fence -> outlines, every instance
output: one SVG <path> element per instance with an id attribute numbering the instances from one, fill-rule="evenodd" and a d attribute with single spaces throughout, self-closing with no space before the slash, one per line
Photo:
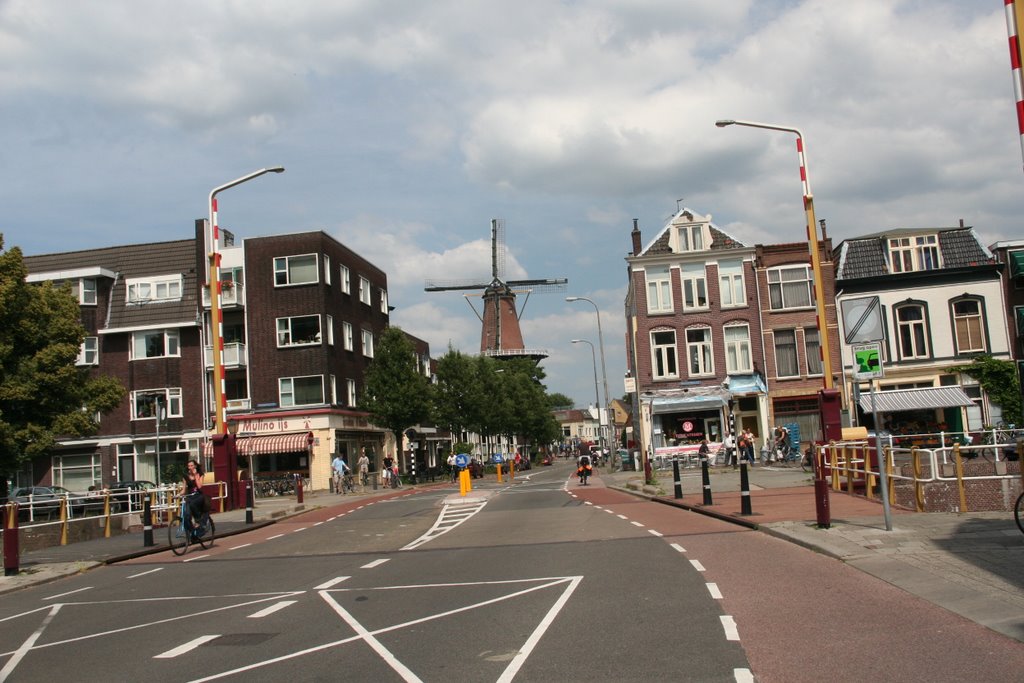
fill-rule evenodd
<path id="1" fill-rule="evenodd" d="M 907 448 L 884 444 L 881 449 L 882 461 L 889 484 L 889 499 L 895 505 L 919 511 L 938 512 L 1009 511 L 1024 486 L 1019 456 L 1024 450 L 1024 443 L 983 443 L 967 445 L 942 437 L 936 442 L 943 445 L 932 448 L 913 446 Z M 864 494 L 870 499 L 879 495 L 880 475 L 877 451 L 874 444 L 864 441 L 818 444 L 816 454 L 826 479 L 830 479 L 833 490 Z"/>

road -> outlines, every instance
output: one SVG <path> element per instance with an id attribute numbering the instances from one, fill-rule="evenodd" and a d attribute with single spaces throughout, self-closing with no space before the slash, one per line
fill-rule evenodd
<path id="1" fill-rule="evenodd" d="M 422 489 L 366 504 L 365 499 L 313 512 L 218 542 L 209 550 L 192 549 L 183 559 L 164 553 L 95 570 L 66 580 L 7 595 L 0 607 L 0 680 L 39 681 L 68 676 L 168 680 L 294 680 L 620 681 L 643 680 L 742 681 L 863 680 L 867 675 L 886 680 L 1020 680 L 1024 650 L 1016 643 L 832 560 L 765 535 L 594 485 L 580 488 L 563 464 L 518 475 L 514 484 L 478 486 L 463 500 L 453 488 Z"/>

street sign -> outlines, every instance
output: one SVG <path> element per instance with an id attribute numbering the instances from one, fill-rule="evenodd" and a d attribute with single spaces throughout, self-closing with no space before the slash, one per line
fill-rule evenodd
<path id="1" fill-rule="evenodd" d="M 841 300 L 842 316 L 846 343 L 851 344 L 884 341 L 885 337 L 880 305 L 879 296 Z"/>
<path id="2" fill-rule="evenodd" d="M 470 460 L 470 456 L 466 454 L 457 454 L 455 457 L 455 463 L 457 467 L 464 468 L 468 466 Z"/>
<path id="3" fill-rule="evenodd" d="M 852 349 L 854 358 L 854 378 L 858 380 L 866 380 L 884 377 L 881 356 L 881 343 L 869 343 L 867 344 L 856 344 L 852 345 Z"/>
<path id="4" fill-rule="evenodd" d="M 492 456 L 492 462 L 501 464 L 500 463 L 504 462 L 504 458 L 502 454 L 500 453 L 494 453 Z"/>

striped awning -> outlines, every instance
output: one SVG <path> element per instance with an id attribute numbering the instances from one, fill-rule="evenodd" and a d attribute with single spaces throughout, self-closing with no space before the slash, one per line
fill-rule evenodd
<path id="1" fill-rule="evenodd" d="M 939 387 L 882 391 L 875 391 L 875 411 L 879 413 L 886 413 L 913 410 L 972 406 L 973 402 L 960 386 Z M 866 412 L 872 412 L 871 394 L 862 392 L 859 398 L 859 406 Z"/>
<path id="2" fill-rule="evenodd" d="M 307 452 L 314 442 L 313 432 L 252 436 L 239 436 L 236 441 L 236 451 L 239 456 L 259 455 L 277 453 Z M 207 441 L 204 445 L 204 454 L 208 456 L 213 454 L 212 442 Z"/>

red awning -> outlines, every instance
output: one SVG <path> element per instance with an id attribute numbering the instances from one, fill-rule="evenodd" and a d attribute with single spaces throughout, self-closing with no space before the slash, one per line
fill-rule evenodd
<path id="1" fill-rule="evenodd" d="M 313 432 L 304 432 L 300 433 L 237 437 L 236 450 L 238 455 L 243 456 L 277 453 L 306 452 L 310 449 L 314 441 Z M 204 455 L 212 456 L 213 451 L 212 442 L 208 441 L 203 446 Z"/>

